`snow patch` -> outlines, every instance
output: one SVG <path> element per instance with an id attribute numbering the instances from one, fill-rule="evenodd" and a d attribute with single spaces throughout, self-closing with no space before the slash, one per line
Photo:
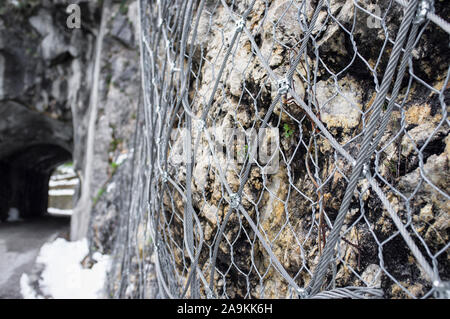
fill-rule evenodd
<path id="1" fill-rule="evenodd" d="M 114 182 L 109 184 L 108 183 L 107 189 L 107 193 L 110 193 L 115 187 L 116 186 Z"/>
<path id="2" fill-rule="evenodd" d="M 65 174 L 55 174 L 51 176 L 50 180 L 64 180 L 73 178 L 78 177 L 74 174 L 69 174 L 63 173 Z"/>
<path id="3" fill-rule="evenodd" d="M 37 258 L 35 263 L 41 263 L 45 267 L 42 273 L 39 282 L 40 288 L 44 294 L 56 299 L 94 299 L 105 298 L 104 287 L 107 272 L 110 266 L 111 260 L 110 256 L 95 252 L 92 257 L 96 262 L 90 269 L 84 268 L 81 263 L 88 253 L 88 242 L 86 238 L 75 242 L 69 242 L 62 238 L 58 238 L 54 241 L 43 245 Z M 23 277 L 23 288 L 21 283 L 21 290 L 24 297 L 33 297 L 34 295 L 29 291 L 30 287 L 27 277 Z"/>
<path id="4" fill-rule="evenodd" d="M 20 292 L 24 299 L 43 299 L 43 297 L 38 295 L 36 291 L 32 288 L 30 284 L 30 280 L 28 275 L 24 273 L 21 277 L 20 280 Z"/>
<path id="5" fill-rule="evenodd" d="M 75 190 L 73 189 L 50 189 L 49 192 L 49 196 L 73 196 L 75 192 Z"/>
<path id="6" fill-rule="evenodd" d="M 72 165 L 62 165 L 57 168 L 57 170 L 60 174 L 61 173 L 73 176 L 76 176 L 76 174 L 74 170 Z"/>
<path id="7" fill-rule="evenodd" d="M 117 165 L 121 165 L 128 157 L 128 154 L 127 153 L 123 153 L 121 154 L 117 157 L 116 162 Z"/>
<path id="8" fill-rule="evenodd" d="M 68 179 L 70 180 L 64 179 L 65 180 L 60 180 L 54 179 L 56 180 L 50 180 L 49 185 L 49 187 L 64 186 L 70 186 L 77 185 L 79 184 L 79 180 L 74 178 L 72 179 Z"/>

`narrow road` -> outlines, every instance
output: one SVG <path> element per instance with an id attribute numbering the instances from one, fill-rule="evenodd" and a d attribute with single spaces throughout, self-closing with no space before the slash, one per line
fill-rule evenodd
<path id="1" fill-rule="evenodd" d="M 67 238 L 70 227 L 70 217 L 58 217 L 46 216 L 38 219 L 14 222 L 6 223 L 0 223 L 0 299 L 11 298 L 22 298 L 20 291 L 20 277 L 24 272 L 30 273 L 33 267 L 35 260 L 40 249 L 43 244 L 52 237 L 58 234 Z"/>

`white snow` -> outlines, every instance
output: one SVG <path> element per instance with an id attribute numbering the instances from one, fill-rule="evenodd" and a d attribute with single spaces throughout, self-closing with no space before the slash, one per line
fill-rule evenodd
<path id="1" fill-rule="evenodd" d="M 55 174 L 51 176 L 50 180 L 59 180 L 75 178 L 77 176 L 74 174 L 69 173 L 71 174 Z"/>
<path id="2" fill-rule="evenodd" d="M 38 295 L 36 291 L 30 286 L 29 279 L 28 275 L 25 273 L 21 275 L 20 282 L 20 292 L 24 299 L 43 299 L 43 297 Z"/>
<path id="3" fill-rule="evenodd" d="M 75 190 L 73 189 L 50 189 L 49 192 L 49 196 L 73 196 L 75 192 Z"/>
<path id="4" fill-rule="evenodd" d="M 8 213 L 8 217 L 6 221 L 9 222 L 15 222 L 23 220 L 19 217 L 20 214 L 18 209 L 13 207 L 12 209 L 11 207 Z"/>
<path id="5" fill-rule="evenodd" d="M 56 215 L 71 216 L 73 214 L 73 210 L 71 209 L 60 209 L 52 207 L 48 207 L 47 211 L 49 214 Z"/>
<path id="6" fill-rule="evenodd" d="M 107 272 L 110 266 L 110 257 L 97 252 L 93 254 L 92 258 L 97 262 L 89 269 L 82 267 L 81 262 L 88 253 L 88 243 L 86 239 L 74 242 L 69 242 L 62 238 L 58 238 L 54 241 L 43 245 L 37 258 L 36 263 L 44 264 L 45 268 L 41 275 L 39 283 L 40 288 L 44 294 L 56 299 L 93 299 L 104 298 L 104 285 Z M 21 290 L 24 297 L 31 297 L 36 296 L 28 290 L 33 289 L 26 285 L 28 281 L 27 277 L 23 277 L 21 284 Z"/>
<path id="7" fill-rule="evenodd" d="M 117 158 L 116 161 L 115 161 L 117 165 L 121 165 L 128 157 L 128 153 L 124 153 L 120 154 Z"/>
<path id="8" fill-rule="evenodd" d="M 50 180 L 49 185 L 49 187 L 62 186 L 71 186 L 79 184 L 79 180 L 74 178 L 73 179 L 65 180 L 67 179 L 61 180 Z"/>
<path id="9" fill-rule="evenodd" d="M 115 187 L 116 186 L 114 182 L 109 184 L 108 183 L 107 189 L 107 193 L 111 192 Z"/>
<path id="10" fill-rule="evenodd" d="M 57 170 L 60 173 L 67 174 L 69 175 L 76 176 L 75 172 L 72 165 L 62 165 L 58 167 Z"/>

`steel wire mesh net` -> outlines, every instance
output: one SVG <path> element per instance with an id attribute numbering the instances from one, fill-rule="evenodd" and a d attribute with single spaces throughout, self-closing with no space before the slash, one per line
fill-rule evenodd
<path id="1" fill-rule="evenodd" d="M 140 0 L 142 78 L 143 92 L 137 130 L 137 144 L 134 150 L 134 177 L 131 209 L 121 217 L 121 224 L 127 225 L 117 238 L 115 271 L 121 277 L 111 291 L 117 296 L 148 297 L 149 285 L 157 285 L 160 297 L 256 298 L 353 297 L 415 298 L 432 297 L 449 278 L 449 124 L 447 116 L 449 69 L 448 34 L 434 23 L 417 21 L 423 1 L 411 1 L 402 5 L 394 1 L 261 1 L 150 1 Z M 435 13 L 448 17 L 448 6 L 438 0 L 434 5 Z"/>

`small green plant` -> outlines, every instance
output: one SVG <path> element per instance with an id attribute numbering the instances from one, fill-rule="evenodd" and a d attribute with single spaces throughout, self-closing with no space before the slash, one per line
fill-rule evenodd
<path id="1" fill-rule="evenodd" d="M 238 151 L 238 156 L 243 158 L 244 160 L 247 156 L 248 152 L 248 144 L 245 144 L 242 150 Z"/>
<path id="2" fill-rule="evenodd" d="M 391 160 L 388 162 L 388 166 L 393 176 L 397 176 L 398 178 L 397 174 L 398 176 L 397 172 L 398 174 L 397 168 L 397 164 L 395 160 Z"/>
<path id="3" fill-rule="evenodd" d="M 106 190 L 103 186 L 102 188 L 100 188 L 96 196 L 93 201 L 94 206 L 95 205 L 103 194 L 104 194 Z"/>
<path id="4" fill-rule="evenodd" d="M 283 126 L 283 129 L 284 133 L 283 133 L 285 138 L 290 138 L 294 133 L 294 129 L 292 129 L 286 122 Z"/>
<path id="5" fill-rule="evenodd" d="M 123 139 L 119 138 L 114 138 L 113 136 L 112 142 L 111 140 L 110 145 L 109 152 L 113 152 L 117 150 L 119 145 L 123 142 Z"/>
<path id="6" fill-rule="evenodd" d="M 73 162 L 68 162 L 62 165 L 65 167 L 73 167 Z"/>
<path id="7" fill-rule="evenodd" d="M 119 164 L 115 162 L 111 162 L 110 165 L 111 171 L 111 175 L 114 175 L 117 170 L 117 169 L 119 166 Z"/>

